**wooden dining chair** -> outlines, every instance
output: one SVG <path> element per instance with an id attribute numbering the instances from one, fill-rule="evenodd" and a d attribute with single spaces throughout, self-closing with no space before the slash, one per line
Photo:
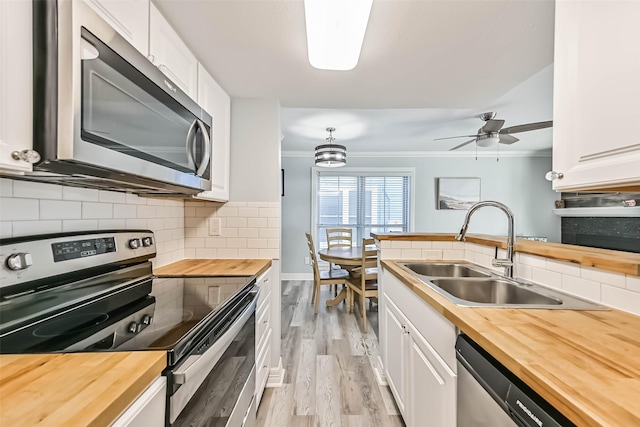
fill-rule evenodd
<path id="1" fill-rule="evenodd" d="M 318 312 L 320 297 L 320 285 L 346 285 L 349 272 L 343 269 L 339 269 L 319 270 L 317 256 L 314 243 L 312 237 L 309 233 L 305 233 L 308 245 L 311 264 L 313 269 L 314 277 L 314 282 L 311 302 L 315 304 L 314 313 L 317 314 Z"/>
<path id="2" fill-rule="evenodd" d="M 337 247 L 352 247 L 352 235 L 353 231 L 349 228 L 327 228 L 326 231 L 327 244 L 328 248 Z M 334 268 L 332 264 L 330 262 L 330 268 Z"/>
<path id="3" fill-rule="evenodd" d="M 352 270 L 347 283 L 348 288 L 347 297 L 347 307 L 348 312 L 353 312 L 354 304 L 354 294 L 358 294 L 360 305 L 360 310 L 363 321 L 363 326 L 364 332 L 367 332 L 366 299 L 368 298 L 377 300 L 378 296 L 378 280 L 377 257 L 377 249 L 370 247 L 375 244 L 374 238 L 364 238 L 362 242 L 362 259 L 361 266 Z"/>

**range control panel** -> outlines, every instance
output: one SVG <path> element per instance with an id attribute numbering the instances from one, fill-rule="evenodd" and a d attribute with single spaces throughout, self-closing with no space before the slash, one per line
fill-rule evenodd
<path id="1" fill-rule="evenodd" d="M 0 239 L 0 299 L 6 288 L 16 285 L 20 285 L 30 282 L 111 264 L 121 266 L 130 262 L 141 262 L 156 256 L 156 244 L 153 232 L 149 230 L 106 230 L 104 231 L 57 233 L 55 234 L 19 237 L 4 239 Z"/>
<path id="2" fill-rule="evenodd" d="M 116 251 L 115 239 L 112 236 L 107 238 L 101 238 L 80 240 L 65 242 L 54 243 L 51 245 L 55 262 L 102 254 Z"/>

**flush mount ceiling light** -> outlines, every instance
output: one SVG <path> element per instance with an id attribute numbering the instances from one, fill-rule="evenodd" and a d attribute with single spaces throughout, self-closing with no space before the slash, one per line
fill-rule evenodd
<path id="1" fill-rule="evenodd" d="M 326 138 L 327 144 L 320 145 L 315 147 L 315 162 L 316 166 L 325 167 L 343 167 L 346 163 L 346 147 L 342 145 L 334 144 L 335 138 L 331 135 L 336 129 L 332 127 L 325 128 L 329 133 L 329 137 Z"/>
<path id="2" fill-rule="evenodd" d="M 485 135 L 481 135 L 477 137 L 476 142 L 477 146 L 483 147 L 487 147 L 498 144 L 500 140 L 499 133 L 495 132 L 490 133 Z"/>
<path id="3" fill-rule="evenodd" d="M 351 70 L 357 65 L 373 0 L 304 0 L 309 63 L 315 68 L 325 70 L 339 70 L 344 71 Z"/>

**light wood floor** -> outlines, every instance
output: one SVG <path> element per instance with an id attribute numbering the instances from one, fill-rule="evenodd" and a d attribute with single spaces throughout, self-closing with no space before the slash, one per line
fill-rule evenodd
<path id="1" fill-rule="evenodd" d="M 367 334 L 363 333 L 360 312 L 356 306 L 355 314 L 346 314 L 346 304 L 326 308 L 325 300 L 334 297 L 327 286 L 322 287 L 319 313 L 315 317 L 310 302 L 312 281 L 282 281 L 282 359 L 286 372 L 283 388 L 266 388 L 258 412 L 258 427 L 330 426 L 335 427 L 392 426 L 404 427 L 404 424 L 388 387 L 379 386 L 376 382 L 372 366 L 377 363 L 378 347 L 378 311 L 367 311 L 369 326 Z"/>

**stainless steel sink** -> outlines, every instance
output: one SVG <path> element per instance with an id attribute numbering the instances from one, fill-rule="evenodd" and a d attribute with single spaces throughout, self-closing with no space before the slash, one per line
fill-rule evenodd
<path id="1" fill-rule="evenodd" d="M 441 263 L 422 262 L 418 263 L 405 263 L 404 266 L 415 273 L 432 277 L 490 277 L 490 274 L 477 270 L 471 268 L 463 264 L 451 263 Z"/>
<path id="2" fill-rule="evenodd" d="M 530 291 L 521 285 L 515 284 L 507 280 L 491 278 L 491 279 L 472 280 L 450 279 L 432 279 L 431 283 L 458 299 L 477 303 L 507 305 L 557 305 L 562 304 L 562 300 L 557 298 Z"/>
<path id="3" fill-rule="evenodd" d="M 419 262 L 399 263 L 402 267 L 433 290 L 457 305 L 469 307 L 508 308 L 567 309 L 572 310 L 604 310 L 608 308 L 565 293 L 557 290 L 521 280 L 510 279 L 499 275 L 485 268 L 464 262 L 426 262 Z"/>

